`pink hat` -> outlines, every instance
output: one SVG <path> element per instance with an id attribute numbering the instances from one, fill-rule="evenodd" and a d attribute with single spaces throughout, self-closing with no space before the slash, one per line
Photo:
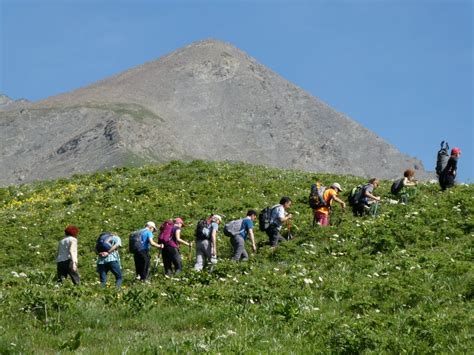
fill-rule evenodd
<path id="1" fill-rule="evenodd" d="M 454 147 L 453 149 L 452 147 L 451 154 L 451 155 L 456 154 L 457 154 L 461 153 L 461 149 L 458 147 Z"/>
<path id="2" fill-rule="evenodd" d="M 183 218 L 178 217 L 174 219 L 174 223 L 177 224 L 178 224 L 178 223 L 183 225 L 183 226 L 185 225 L 183 220 L 181 219 Z"/>

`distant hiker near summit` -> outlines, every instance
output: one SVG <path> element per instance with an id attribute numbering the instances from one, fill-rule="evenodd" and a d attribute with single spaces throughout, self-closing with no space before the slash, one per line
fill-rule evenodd
<path id="1" fill-rule="evenodd" d="M 461 154 L 461 149 L 457 147 L 451 149 L 451 156 L 450 156 L 446 166 L 442 171 L 439 177 L 439 182 L 440 186 L 443 191 L 449 188 L 454 186 L 457 173 L 457 163 L 459 158 Z"/>

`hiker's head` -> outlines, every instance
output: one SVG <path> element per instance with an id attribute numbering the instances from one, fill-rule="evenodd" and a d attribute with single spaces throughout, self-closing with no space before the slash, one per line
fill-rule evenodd
<path id="1" fill-rule="evenodd" d="M 150 221 L 146 223 L 145 228 L 147 228 L 148 229 L 156 232 L 157 231 L 156 224 L 154 222 Z"/>
<path id="2" fill-rule="evenodd" d="M 249 216 L 252 220 L 256 220 L 257 216 L 257 211 L 253 210 L 248 210 L 247 215 L 248 218 Z"/>
<path id="3" fill-rule="evenodd" d="M 343 191 L 342 188 L 339 183 L 334 183 L 329 187 L 331 188 L 338 191 L 338 192 L 342 192 Z"/>
<path id="4" fill-rule="evenodd" d="M 459 156 L 461 153 L 461 149 L 458 147 L 454 147 L 453 149 L 452 147 L 451 154 L 452 155 Z"/>
<path id="5" fill-rule="evenodd" d="M 79 233 L 79 228 L 73 225 L 70 225 L 66 227 L 64 232 L 66 236 L 71 236 L 77 238 L 77 237 Z"/>
<path id="6" fill-rule="evenodd" d="M 216 222 L 214 223 L 220 224 L 222 221 L 222 217 L 220 215 L 214 214 L 212 215 L 211 216 L 211 221 Z"/>
<path id="7" fill-rule="evenodd" d="M 180 227 L 184 227 L 185 225 L 183 219 L 179 217 L 178 217 L 174 219 L 174 224 L 180 226 Z"/>
<path id="8" fill-rule="evenodd" d="M 281 205 L 286 209 L 290 207 L 292 203 L 292 201 L 290 197 L 289 197 L 286 196 L 282 197 L 280 201 L 280 205 Z"/>
<path id="9" fill-rule="evenodd" d="M 373 185 L 376 189 L 380 184 L 380 183 L 378 179 L 377 178 L 373 178 L 369 180 L 369 183 Z"/>
<path id="10" fill-rule="evenodd" d="M 413 178 L 415 174 L 415 171 L 412 169 L 406 169 L 404 173 L 404 177 L 408 178 L 409 179 Z"/>

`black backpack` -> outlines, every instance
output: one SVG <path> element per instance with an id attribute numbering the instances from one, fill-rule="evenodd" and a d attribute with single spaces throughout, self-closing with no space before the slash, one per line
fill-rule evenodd
<path id="1" fill-rule="evenodd" d="M 210 227 L 211 223 L 210 222 L 209 224 L 207 219 L 203 219 L 199 220 L 196 226 L 195 236 L 197 240 L 209 240 L 211 237 Z"/>
<path id="2" fill-rule="evenodd" d="M 143 246 L 141 238 L 142 230 L 138 230 L 133 232 L 129 235 L 129 252 L 134 253 L 138 252 L 142 250 Z"/>
<path id="3" fill-rule="evenodd" d="M 326 187 L 318 183 L 311 185 L 311 189 L 310 194 L 308 199 L 309 205 L 310 208 L 315 209 L 328 206 L 326 202 L 323 197 Z"/>
<path id="4" fill-rule="evenodd" d="M 112 237 L 113 237 L 112 233 L 108 232 L 103 232 L 105 233 L 101 233 L 96 242 L 96 244 L 95 249 L 96 253 L 106 252 L 111 249 L 112 245 Z"/>
<path id="5" fill-rule="evenodd" d="M 365 186 L 363 185 L 359 185 L 355 187 L 351 190 L 348 200 L 349 204 L 349 205 L 353 206 L 357 205 L 360 201 Z"/>
<path id="6" fill-rule="evenodd" d="M 450 155 L 449 157 L 449 146 L 448 142 L 442 141 L 441 143 L 441 147 L 437 154 L 436 173 L 439 177 L 447 165 Z"/>
<path id="7" fill-rule="evenodd" d="M 394 195 L 398 195 L 398 194 L 401 190 L 403 187 L 403 182 L 404 178 L 401 178 L 397 180 L 391 185 L 391 193 Z"/>

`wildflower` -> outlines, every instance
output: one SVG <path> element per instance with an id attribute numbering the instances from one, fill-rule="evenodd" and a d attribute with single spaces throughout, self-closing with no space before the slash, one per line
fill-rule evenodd
<path id="1" fill-rule="evenodd" d="M 313 280 L 309 279 L 310 278 L 305 278 L 304 281 L 305 284 L 310 285 L 308 284 L 313 284 Z"/>

